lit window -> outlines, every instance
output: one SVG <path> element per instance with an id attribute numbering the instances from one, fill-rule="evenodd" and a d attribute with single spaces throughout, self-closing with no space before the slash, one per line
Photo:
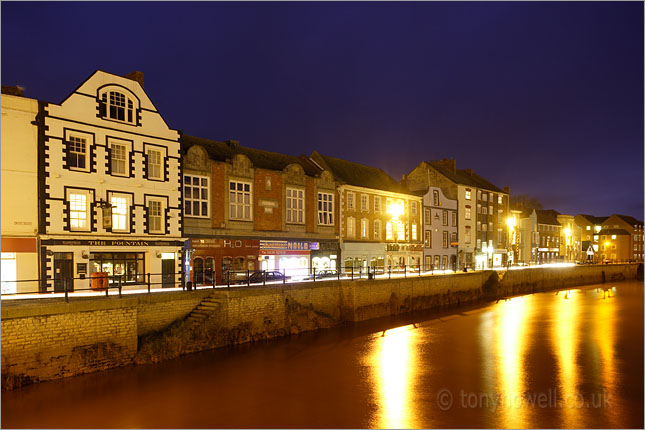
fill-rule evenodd
<path id="1" fill-rule="evenodd" d="M 485 215 L 488 213 L 488 210 L 486 206 L 485 206 L 483 207 L 482 208 L 482 214 Z"/>
<path id="2" fill-rule="evenodd" d="M 291 223 L 304 223 L 304 191 L 300 189 L 295 189 L 287 188 L 286 193 L 286 222 Z"/>
<path id="3" fill-rule="evenodd" d="M 457 214 L 456 212 L 452 212 L 452 226 L 457 226 Z"/>
<path id="4" fill-rule="evenodd" d="M 392 224 L 391 222 L 387 222 L 386 225 L 386 240 L 393 240 L 393 233 Z"/>
<path id="5" fill-rule="evenodd" d="M 161 233 L 165 230 L 163 228 L 162 217 L 162 202 L 158 200 L 148 200 L 148 229 L 149 233 Z"/>
<path id="6" fill-rule="evenodd" d="M 85 138 L 77 136 L 69 136 L 67 144 L 68 148 L 67 161 L 68 166 L 73 169 L 86 170 L 88 163 L 87 164 L 88 147 L 87 142 Z"/>
<path id="7" fill-rule="evenodd" d="M 363 218 L 362 220 L 361 218 L 361 238 L 365 239 L 369 238 L 369 223 L 368 219 Z"/>
<path id="8" fill-rule="evenodd" d="M 457 242 L 457 234 L 456 232 L 452 232 L 451 237 L 451 242 Z"/>
<path id="9" fill-rule="evenodd" d="M 488 201 L 488 193 L 483 193 L 483 197 L 482 195 L 483 201 Z"/>
<path id="10" fill-rule="evenodd" d="M 192 175 L 184 175 L 184 214 L 188 216 L 197 217 L 208 217 L 209 187 L 208 188 L 209 181 L 207 177 Z"/>
<path id="11" fill-rule="evenodd" d="M 115 196 L 113 195 L 110 200 L 112 207 L 112 231 L 115 232 L 117 231 L 122 232 L 129 231 L 128 214 L 128 207 L 127 198 L 123 196 Z"/>
<path id="12" fill-rule="evenodd" d="M 470 220 L 471 218 L 471 208 L 470 206 L 466 206 L 465 209 L 465 215 L 464 215 L 466 220 Z"/>
<path id="13" fill-rule="evenodd" d="M 416 224 L 412 224 L 412 240 L 417 240 L 417 226 Z"/>
<path id="14" fill-rule="evenodd" d="M 613 241 L 614 240 L 616 239 L 616 235 L 612 235 L 611 237 Z"/>
<path id="15" fill-rule="evenodd" d="M 498 199 L 498 204 L 500 204 L 500 206 L 503 202 L 503 197 L 500 195 L 498 195 L 497 201 Z"/>
<path id="16" fill-rule="evenodd" d="M 377 196 L 374 196 L 374 212 L 380 212 L 381 208 L 381 197 Z"/>
<path id="17" fill-rule="evenodd" d="M 411 202 L 411 214 L 412 216 L 416 216 L 417 214 L 417 203 L 418 202 L 415 201 Z"/>
<path id="18" fill-rule="evenodd" d="M 355 236 L 355 219 L 352 217 L 348 217 L 346 221 L 347 227 L 347 237 L 350 238 L 354 238 Z"/>
<path id="19" fill-rule="evenodd" d="M 443 225 L 446 226 L 448 225 L 448 213 L 445 209 L 443 212 Z"/>
<path id="20" fill-rule="evenodd" d="M 124 94 L 118 91 L 107 91 L 102 94 L 99 106 L 99 116 L 107 118 L 130 123 L 134 123 L 134 104 L 132 100 Z"/>
<path id="21" fill-rule="evenodd" d="M 374 234 L 373 238 L 376 240 L 380 240 L 381 238 L 381 221 L 377 219 L 378 220 L 374 220 Z"/>
<path id="22" fill-rule="evenodd" d="M 251 220 L 251 184 L 242 182 L 230 181 L 229 184 L 229 218 L 235 220 Z"/>
<path id="23" fill-rule="evenodd" d="M 448 248 L 448 233 L 447 231 L 443 231 L 443 248 Z"/>
<path id="24" fill-rule="evenodd" d="M 465 192 L 465 199 L 470 200 L 471 198 L 471 191 L 470 189 L 466 189 Z"/>
<path id="25" fill-rule="evenodd" d="M 125 145 L 111 142 L 110 146 L 111 170 L 111 174 L 116 175 L 123 176 L 127 176 L 126 170 L 127 162 L 127 149 Z"/>
<path id="26" fill-rule="evenodd" d="M 87 194 L 84 193 L 70 192 L 68 196 L 70 215 L 69 219 L 70 223 L 70 229 L 74 231 L 89 231 L 89 201 Z"/>
<path id="27" fill-rule="evenodd" d="M 318 223 L 322 225 L 334 225 L 333 207 L 333 194 L 325 193 L 318 193 Z"/>
<path id="28" fill-rule="evenodd" d="M 147 154 L 147 175 L 148 179 L 162 179 L 162 152 L 158 150 L 154 149 L 150 149 Z"/>
<path id="29" fill-rule="evenodd" d="M 424 213 L 424 223 L 427 225 L 431 225 L 431 212 L 430 208 L 425 208 Z"/>
<path id="30" fill-rule="evenodd" d="M 361 211 L 365 211 L 365 212 L 369 211 L 368 204 L 368 195 L 364 194 L 361 194 Z"/>

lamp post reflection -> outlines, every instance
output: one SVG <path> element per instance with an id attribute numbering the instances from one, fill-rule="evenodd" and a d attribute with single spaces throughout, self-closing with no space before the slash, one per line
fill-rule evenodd
<path id="1" fill-rule="evenodd" d="M 378 428 L 418 428 L 415 409 L 411 395 L 414 391 L 412 385 L 417 373 L 416 368 L 417 364 L 416 347 L 418 342 L 416 330 L 410 325 L 386 331 L 374 338 L 374 348 L 369 357 L 370 365 L 374 370 L 373 375 L 376 388 L 377 400 L 379 411 L 372 426 Z"/>

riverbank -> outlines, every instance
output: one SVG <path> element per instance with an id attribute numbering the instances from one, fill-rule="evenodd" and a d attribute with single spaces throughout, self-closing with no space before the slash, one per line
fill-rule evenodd
<path id="1" fill-rule="evenodd" d="M 26 384 L 135 364 L 145 364 L 177 357 L 184 354 L 225 346 L 295 334 L 337 326 L 346 322 L 354 322 L 430 309 L 450 308 L 482 301 L 596 283 L 635 279 L 639 269 L 637 264 L 578 266 L 563 268 L 536 268 L 500 272 L 488 271 L 388 280 L 332 280 L 324 282 L 185 292 L 179 291 L 173 294 L 143 295 L 124 298 L 91 298 L 72 300 L 68 303 L 41 301 L 32 301 L 2 306 L 2 385 L 5 390 Z"/>

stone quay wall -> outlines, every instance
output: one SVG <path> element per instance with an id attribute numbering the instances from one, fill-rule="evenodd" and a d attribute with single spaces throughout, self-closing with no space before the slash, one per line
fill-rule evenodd
<path id="1" fill-rule="evenodd" d="M 336 326 L 348 322 L 355 322 L 436 308 L 455 307 L 465 304 L 582 285 L 634 279 L 642 274 L 642 264 L 581 266 L 562 268 L 532 268 L 524 270 L 470 272 L 444 275 L 372 280 L 327 280 L 322 282 L 168 292 L 117 297 L 73 298 L 68 304 L 55 299 L 42 299 L 2 302 L 2 389 L 10 389 L 24 384 L 82 374 L 130 364 L 145 364 L 217 347 L 265 339 Z M 191 317 L 201 308 L 201 319 Z"/>

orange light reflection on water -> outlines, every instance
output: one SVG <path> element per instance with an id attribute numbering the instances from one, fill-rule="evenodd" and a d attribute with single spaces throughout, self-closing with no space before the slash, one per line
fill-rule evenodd
<path id="1" fill-rule="evenodd" d="M 374 370 L 375 391 L 379 410 L 372 427 L 381 428 L 416 428 L 415 408 L 412 397 L 413 391 L 412 383 L 415 379 L 417 360 L 416 354 L 417 336 L 416 330 L 411 324 L 386 331 L 374 339 L 374 347 L 368 358 L 371 366 Z"/>
<path id="2" fill-rule="evenodd" d="M 521 297 L 516 297 L 499 304 L 498 312 L 494 329 L 497 363 L 496 371 L 498 376 L 497 391 L 501 394 L 499 412 L 503 428 L 524 428 L 529 425 L 522 399 L 526 379 L 524 361 L 525 363 L 527 327 L 526 321 L 531 301 Z"/>

